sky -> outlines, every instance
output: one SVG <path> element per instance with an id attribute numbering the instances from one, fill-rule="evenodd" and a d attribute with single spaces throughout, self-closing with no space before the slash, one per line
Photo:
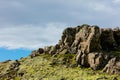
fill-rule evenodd
<path id="1" fill-rule="evenodd" d="M 73 27 L 79 25 L 86 24 L 93 25 L 97 25 L 100 27 L 108 28 L 108 27 L 112 28 L 120 26 L 120 0 L 0 0 L 0 61 L 4 61 L 9 59 L 13 60 L 28 56 L 31 52 L 31 51 L 39 48 L 42 47 L 56 44 L 60 39 L 63 30 L 68 27 Z"/>

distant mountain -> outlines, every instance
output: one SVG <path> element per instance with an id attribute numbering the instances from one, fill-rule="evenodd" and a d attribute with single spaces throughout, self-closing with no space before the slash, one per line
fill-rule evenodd
<path id="1" fill-rule="evenodd" d="M 10 61 L 10 60 L 0 63 L 0 79 L 3 80 L 12 80 L 10 79 L 17 80 L 87 80 L 105 80 L 103 79 L 110 80 L 120 80 L 120 76 L 119 78 L 120 72 L 120 29 L 118 28 L 110 29 L 112 28 L 105 28 L 107 29 L 100 28 L 96 25 L 92 26 L 85 24 L 83 24 L 83 25 L 75 27 L 74 28 L 70 27 L 64 30 L 61 39 L 55 46 L 48 46 L 44 48 L 39 48 L 38 50 L 32 51 L 32 53 L 26 58 L 22 58 L 18 61 L 19 60 L 14 61 Z M 115 74 L 113 75 L 110 74 Z"/>

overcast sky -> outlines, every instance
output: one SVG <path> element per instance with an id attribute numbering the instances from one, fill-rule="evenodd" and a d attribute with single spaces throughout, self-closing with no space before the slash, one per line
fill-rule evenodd
<path id="1" fill-rule="evenodd" d="M 0 47 L 5 47 L 9 49 L 17 49 L 21 48 L 28 49 L 37 49 L 37 48 L 49 45 L 56 44 L 60 38 L 62 32 L 66 27 L 70 27 L 70 26 L 74 27 L 75 26 L 84 24 L 97 25 L 101 27 L 111 27 L 111 28 L 115 27 L 120 26 L 120 0 L 0 0 Z"/>

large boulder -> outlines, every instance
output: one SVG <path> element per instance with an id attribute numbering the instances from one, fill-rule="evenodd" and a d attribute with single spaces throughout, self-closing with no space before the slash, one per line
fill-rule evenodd
<path id="1" fill-rule="evenodd" d="M 38 56 L 43 53 L 44 53 L 44 49 L 40 48 L 37 50 L 32 51 L 32 53 L 30 55 L 31 58 Z"/>
<path id="2" fill-rule="evenodd" d="M 95 70 L 102 69 L 105 65 L 107 62 L 109 57 L 107 57 L 109 56 L 104 53 L 100 52 L 91 52 L 93 53 L 89 53 L 88 56 L 88 63 L 93 70 Z"/>
<path id="3" fill-rule="evenodd" d="M 111 74 L 119 74 L 120 76 L 120 57 L 115 57 L 111 59 L 111 61 L 110 59 L 108 63 L 103 70 L 105 72 Z"/>
<path id="4" fill-rule="evenodd" d="M 81 52 L 83 51 L 79 50 L 76 57 L 76 60 L 79 65 L 86 67 L 90 67 L 94 70 L 98 70 L 103 68 L 103 66 L 104 68 L 106 64 L 109 58 L 109 57 L 106 53 L 98 52 L 94 52 L 87 54 Z"/>

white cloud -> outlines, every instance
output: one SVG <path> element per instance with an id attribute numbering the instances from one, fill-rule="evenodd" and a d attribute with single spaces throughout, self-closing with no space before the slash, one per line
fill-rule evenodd
<path id="1" fill-rule="evenodd" d="M 113 0 L 114 3 L 119 3 L 120 1 L 120 0 Z"/>
<path id="2" fill-rule="evenodd" d="M 26 48 L 29 49 L 35 49 L 37 48 L 46 46 L 56 44 L 60 38 L 60 36 L 62 32 L 62 31 L 65 27 L 65 24 L 59 23 L 55 24 L 51 23 L 43 26 L 41 25 L 38 26 L 34 25 L 15 26 L 11 26 L 10 28 L 10 26 L 3 28 L 1 28 L 0 35 L 0 47 L 7 47 L 9 49 Z"/>

